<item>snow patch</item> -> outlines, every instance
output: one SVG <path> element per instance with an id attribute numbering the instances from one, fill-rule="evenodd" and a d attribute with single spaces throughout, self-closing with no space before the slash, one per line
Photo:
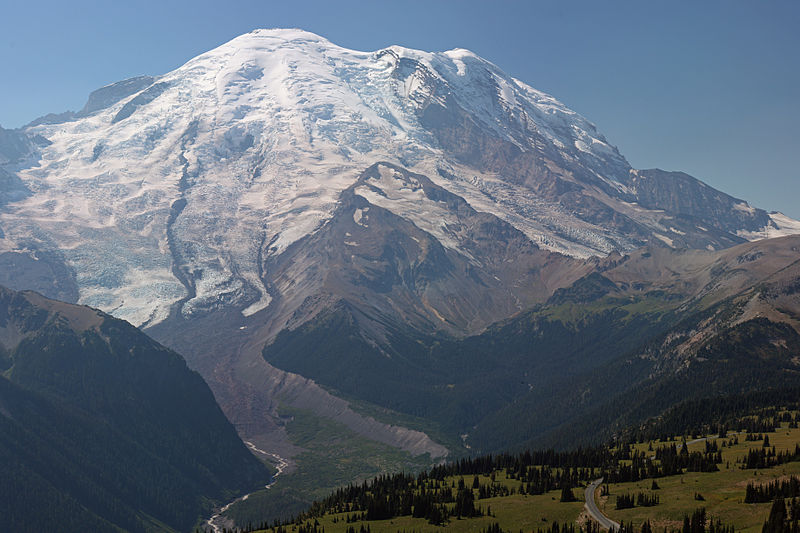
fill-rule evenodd
<path id="1" fill-rule="evenodd" d="M 361 186 L 356 188 L 355 193 L 364 198 L 372 204 L 390 211 L 402 217 L 410 220 L 419 228 L 435 237 L 444 247 L 454 250 L 471 259 L 472 255 L 460 249 L 458 241 L 451 228 L 460 226 L 458 218 L 451 212 L 446 203 L 433 201 L 427 197 L 421 184 L 414 178 L 387 166 L 380 165 L 378 179 L 372 178 L 368 180 L 369 186 Z M 375 189 L 381 190 L 379 194 Z"/>
<path id="2" fill-rule="evenodd" d="M 272 300 L 271 296 L 266 293 L 262 293 L 261 298 L 256 302 L 245 308 L 241 312 L 243 316 L 248 317 L 268 307 Z"/>
<path id="3" fill-rule="evenodd" d="M 800 234 L 800 221 L 791 218 L 779 212 L 769 213 L 770 222 L 761 229 L 754 231 L 739 230 L 737 235 L 750 241 Z"/>
<path id="4" fill-rule="evenodd" d="M 664 235 L 662 235 L 658 233 L 653 233 L 654 236 L 666 244 L 670 247 L 674 247 L 674 241 L 668 237 Z"/>
<path id="5" fill-rule="evenodd" d="M 363 222 L 366 218 L 366 214 L 370 208 L 366 207 L 367 208 L 356 208 L 353 214 L 353 219 L 355 223 L 363 227 L 367 228 L 369 226 L 364 222 Z"/>

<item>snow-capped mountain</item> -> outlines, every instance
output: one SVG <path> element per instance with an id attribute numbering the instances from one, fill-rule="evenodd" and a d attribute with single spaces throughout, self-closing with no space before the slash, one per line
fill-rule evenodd
<path id="1" fill-rule="evenodd" d="M 268 308 L 275 295 L 266 267 L 296 242 L 320 229 L 335 214 L 342 192 L 352 186 L 366 168 L 382 160 L 426 176 L 477 211 L 490 214 L 520 231 L 535 247 L 579 258 L 629 250 L 655 238 L 673 247 L 725 247 L 749 238 L 782 232 L 770 216 L 682 174 L 634 170 L 592 124 L 554 99 L 503 73 L 495 65 L 463 49 L 433 54 L 395 46 L 373 52 L 347 50 L 301 30 L 258 30 L 239 37 L 162 76 L 133 78 L 95 91 L 82 112 L 46 116 L 20 131 L 2 131 L 2 180 L 14 191 L 2 195 L 0 261 L 22 271 L 52 278 L 54 270 L 72 271 L 72 286 L 63 290 L 84 302 L 146 327 L 164 321 L 173 312 L 189 317 L 222 307 L 234 307 L 247 316 Z M 420 196 L 419 189 L 394 184 L 391 193 L 363 191 L 369 201 L 405 219 L 466 260 L 475 262 L 463 240 L 455 238 L 446 206 Z M 780 218 L 781 229 L 794 223 Z M 47 255 L 46 265 L 33 263 Z"/>
<path id="2" fill-rule="evenodd" d="M 547 393 L 550 380 L 595 368 L 680 323 L 687 309 L 699 312 L 735 295 L 745 318 L 766 315 L 779 321 L 796 320 L 794 269 L 781 270 L 797 261 L 796 237 L 750 245 L 745 242 L 800 232 L 800 222 L 757 209 L 680 172 L 634 169 L 588 120 L 467 50 L 427 53 L 395 46 L 372 52 L 347 50 L 301 30 L 258 30 L 233 40 L 164 75 L 135 77 L 96 90 L 81 111 L 47 115 L 18 130 L 0 130 L 0 286 L 36 290 L 52 298 L 89 305 L 130 321 L 179 353 L 207 380 L 224 412 L 249 444 L 290 459 L 301 452 L 287 431 L 284 405 L 336 422 L 360 437 L 438 459 L 468 433 L 502 436 L 494 422 L 478 427 L 484 416 L 516 425 L 530 415 L 525 398 Z M 422 428 L 436 428 L 451 441 L 435 442 Z M 770 298 L 749 294 L 768 280 Z M 564 405 L 585 394 L 576 388 Z"/>

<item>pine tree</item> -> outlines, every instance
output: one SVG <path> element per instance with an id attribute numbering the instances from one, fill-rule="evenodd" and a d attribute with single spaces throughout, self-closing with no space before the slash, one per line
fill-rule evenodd
<path id="1" fill-rule="evenodd" d="M 762 528 L 762 533 L 784 533 L 788 528 L 786 527 L 787 517 L 787 513 L 784 499 L 780 497 L 775 499 L 772 506 L 767 520 Z"/>
<path id="2" fill-rule="evenodd" d="M 560 500 L 562 502 L 573 502 L 577 500 L 571 488 L 565 485 L 562 489 Z"/>

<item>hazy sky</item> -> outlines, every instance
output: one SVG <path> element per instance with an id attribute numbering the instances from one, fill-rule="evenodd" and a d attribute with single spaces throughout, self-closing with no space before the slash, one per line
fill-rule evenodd
<path id="1" fill-rule="evenodd" d="M 635 167 L 685 171 L 751 204 L 800 218 L 800 139 L 800 2 L 793 0 L 609 1 L 446 1 L 442 0 L 366 1 L 167 0 L 153 1 L 7 1 L 0 12 L 0 126 L 18 127 L 45 113 L 80 109 L 93 89 L 138 74 L 162 74 L 236 36 L 256 28 L 297 27 L 315 32 L 344 47 L 370 51 L 394 44 L 433 51 L 467 47 L 537 89 L 548 92 L 591 120 Z"/>

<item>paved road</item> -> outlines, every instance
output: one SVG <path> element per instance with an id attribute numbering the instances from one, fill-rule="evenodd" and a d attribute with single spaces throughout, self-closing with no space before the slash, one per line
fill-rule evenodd
<path id="1" fill-rule="evenodd" d="M 595 494 L 596 490 L 601 484 L 603 481 L 603 477 L 591 482 L 585 490 L 585 507 L 590 516 L 599 523 L 601 527 L 610 530 L 608 531 L 619 530 L 620 524 L 605 516 L 598 508 L 595 501 Z"/>
<path id="2" fill-rule="evenodd" d="M 599 523 L 601 527 L 611 531 L 612 529 L 619 530 L 620 524 L 605 516 L 599 509 L 596 504 L 594 496 L 597 488 L 601 485 L 603 478 L 599 478 L 591 483 L 585 490 L 585 507 L 590 516 Z M 687 441 L 687 445 L 689 445 L 711 439 L 720 438 L 716 436 L 710 436 L 708 437 L 700 438 Z M 729 432 L 727 435 L 738 434 L 734 432 Z"/>

